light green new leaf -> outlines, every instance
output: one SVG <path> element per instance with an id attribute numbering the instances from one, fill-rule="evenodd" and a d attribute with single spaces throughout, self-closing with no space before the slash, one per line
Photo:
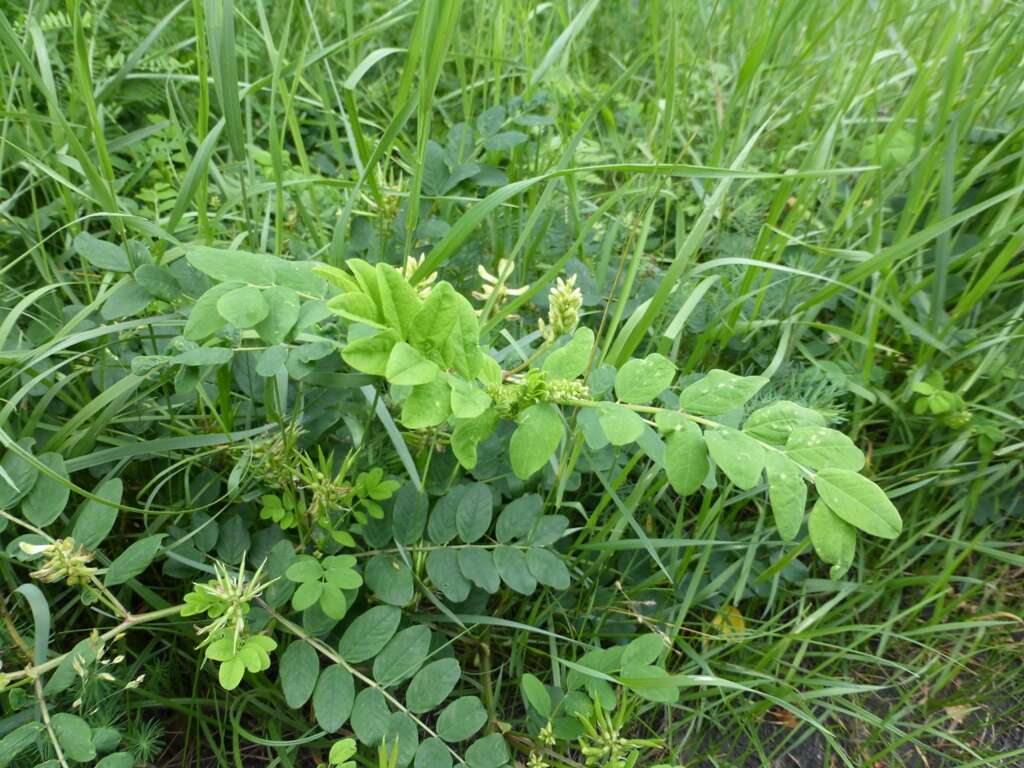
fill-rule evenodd
<path id="1" fill-rule="evenodd" d="M 342 350 L 341 355 L 345 362 L 355 370 L 375 376 L 385 376 L 389 358 L 398 340 L 396 334 L 389 330 L 368 336 L 362 337 L 348 343 Z"/>
<path id="2" fill-rule="evenodd" d="M 584 373 L 590 361 L 595 341 L 594 331 L 586 327 L 579 327 L 569 341 L 563 346 L 553 351 L 548 355 L 543 364 L 543 370 L 553 378 L 570 379 L 575 379 Z"/>
<path id="3" fill-rule="evenodd" d="M 777 445 L 784 444 L 793 430 L 798 427 L 824 427 L 826 422 L 823 415 L 816 411 L 789 401 L 779 401 L 758 409 L 751 414 L 744 423 L 743 430 L 755 438 Z"/>
<path id="4" fill-rule="evenodd" d="M 865 477 L 849 470 L 828 468 L 818 472 L 815 482 L 819 494 L 833 512 L 848 523 L 869 534 L 888 539 L 896 538 L 902 530 L 902 520 L 897 510 L 881 488 Z"/>
<path id="5" fill-rule="evenodd" d="M 422 303 L 415 291 L 409 284 L 405 277 L 396 269 L 388 264 L 378 263 L 376 267 L 378 288 L 381 300 L 381 310 L 387 324 L 403 339 L 409 339 L 417 316 L 421 309 Z"/>
<path id="6" fill-rule="evenodd" d="M 254 327 L 268 316 L 269 307 L 260 289 L 250 286 L 244 286 L 230 291 L 217 300 L 217 309 L 223 319 L 238 329 L 246 329 Z"/>
<path id="7" fill-rule="evenodd" d="M 545 465 L 557 449 L 562 437 L 564 428 L 558 409 L 553 405 L 546 403 L 532 405 L 522 413 L 517 426 L 510 440 L 510 459 L 513 470 L 518 478 L 526 480 Z"/>
<path id="8" fill-rule="evenodd" d="M 461 419 L 473 419 L 481 415 L 491 404 L 491 397 L 482 389 L 474 383 L 455 375 L 446 377 L 451 388 L 451 411 L 454 416 Z"/>
<path id="9" fill-rule="evenodd" d="M 752 438 L 740 431 L 727 427 L 705 430 L 704 437 L 711 456 L 725 475 L 741 490 L 751 490 L 760 480 L 765 461 L 764 448 Z"/>
<path id="10" fill-rule="evenodd" d="M 649 403 L 672 384 L 676 371 L 675 365 L 665 357 L 657 353 L 653 353 L 642 359 L 632 358 L 619 368 L 615 378 L 615 389 L 617 397 L 624 402 L 639 404 Z"/>
<path id="11" fill-rule="evenodd" d="M 685 387 L 680 394 L 680 405 L 684 411 L 706 416 L 717 416 L 741 407 L 769 382 L 767 378 L 760 376 L 739 376 L 720 369 L 713 369 L 703 378 Z"/>
<path id="12" fill-rule="evenodd" d="M 433 288 L 414 319 L 410 331 L 410 343 L 426 355 L 431 356 L 435 353 L 439 356 L 446 342 L 454 330 L 459 314 L 457 295 L 453 287 L 447 281 L 442 281 Z"/>
<path id="13" fill-rule="evenodd" d="M 826 504 L 819 499 L 812 508 L 808 518 L 808 526 L 811 542 L 819 557 L 825 562 L 833 565 L 832 574 L 834 579 L 840 577 L 853 562 L 856 544 L 856 532 L 854 528 L 832 512 Z"/>
<path id="14" fill-rule="evenodd" d="M 450 440 L 451 447 L 456 458 L 464 468 L 470 470 L 474 469 L 477 463 L 477 446 L 492 434 L 497 424 L 497 414 L 490 408 L 474 419 L 457 419 Z"/>
<path id="15" fill-rule="evenodd" d="M 441 378 L 437 378 L 431 382 L 415 386 L 404 402 L 401 413 L 401 420 L 404 426 L 410 429 L 422 429 L 436 426 L 447 420 L 450 415 L 450 388 L 447 382 Z"/>
<path id="16" fill-rule="evenodd" d="M 816 470 L 831 468 L 859 471 L 864 465 L 865 461 L 864 455 L 851 439 L 840 432 L 825 427 L 813 426 L 793 428 L 786 442 L 785 453 L 794 461 Z"/>
<path id="17" fill-rule="evenodd" d="M 684 420 L 678 424 L 678 428 L 668 434 L 665 440 L 665 467 L 668 480 L 674 490 L 683 497 L 695 493 L 701 486 L 708 473 L 709 465 L 705 444 L 700 428 L 692 422 Z"/>
<path id="18" fill-rule="evenodd" d="M 159 550 L 164 534 L 150 536 L 135 542 L 122 552 L 108 567 L 104 581 L 107 586 L 111 586 L 121 584 L 133 578 L 144 571 L 150 564 Z"/>
<path id="19" fill-rule="evenodd" d="M 774 451 L 767 451 L 765 464 L 769 498 L 776 527 L 783 540 L 788 541 L 795 539 L 803 520 L 807 498 L 807 486 L 798 467 L 793 461 Z"/>
<path id="20" fill-rule="evenodd" d="M 635 412 L 623 405 L 615 403 L 602 403 L 597 407 L 599 424 L 611 445 L 619 446 L 626 445 L 638 439 L 643 432 L 644 423 L 641 417 Z"/>
<path id="21" fill-rule="evenodd" d="M 392 384 L 405 385 L 418 385 L 430 383 L 438 377 L 440 370 L 438 365 L 425 357 L 416 348 L 405 342 L 400 341 L 394 345 L 386 365 L 385 376 Z"/>
<path id="22" fill-rule="evenodd" d="M 53 522 L 64 510 L 70 494 L 69 476 L 60 453 L 45 453 L 38 456 L 39 461 L 61 477 L 56 479 L 40 472 L 31 489 L 22 501 L 21 508 L 25 518 L 36 526 L 43 527 Z"/>

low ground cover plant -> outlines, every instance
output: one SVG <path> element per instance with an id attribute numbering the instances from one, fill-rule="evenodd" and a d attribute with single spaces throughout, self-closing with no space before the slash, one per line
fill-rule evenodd
<path id="1" fill-rule="evenodd" d="M 69 1 L 65 9 L 0 7 L 0 53 L 6 105 L 0 117 L 0 444 L 0 766 L 237 765 L 420 768 L 736 765 L 1002 765 L 1024 754 L 1019 666 L 1022 302 L 1021 12 L 1011 4 L 839 3 L 702 4 L 544 3 L 236 3 L 208 0 L 151 7 Z"/>

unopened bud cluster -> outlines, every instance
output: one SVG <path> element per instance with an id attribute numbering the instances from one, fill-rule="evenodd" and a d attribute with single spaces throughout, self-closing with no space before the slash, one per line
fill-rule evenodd
<path id="1" fill-rule="evenodd" d="M 85 585 L 97 571 L 87 564 L 93 559 L 93 554 L 83 546 L 75 542 L 71 537 L 56 540 L 48 544 L 31 544 L 23 541 L 19 548 L 28 555 L 43 555 L 44 563 L 42 567 L 30 573 L 31 578 L 48 583 L 52 583 L 64 580 L 71 586 Z"/>
<path id="2" fill-rule="evenodd" d="M 576 285 L 576 275 L 571 275 L 567 281 L 557 277 L 555 286 L 550 289 L 549 297 L 548 320 L 546 324 L 543 319 L 539 321 L 540 330 L 545 339 L 552 341 L 563 335 L 571 333 L 578 325 L 583 298 L 580 290 Z"/>

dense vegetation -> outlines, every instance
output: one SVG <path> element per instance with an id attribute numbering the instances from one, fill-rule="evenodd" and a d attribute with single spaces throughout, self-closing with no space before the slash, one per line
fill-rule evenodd
<path id="1" fill-rule="evenodd" d="M 1018 2 L 923 0 L 623 1 L 241 0 L 5 2 L 0 18 L 0 766 L 265 766 L 539 768 L 682 766 L 991 766 L 1024 764 L 1024 674 L 1021 669 L 1024 484 L 1024 14 Z"/>

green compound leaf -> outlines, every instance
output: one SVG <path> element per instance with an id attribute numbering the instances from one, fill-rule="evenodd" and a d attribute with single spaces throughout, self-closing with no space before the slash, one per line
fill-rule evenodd
<path id="1" fill-rule="evenodd" d="M 464 543 L 471 544 L 480 539 L 490 527 L 493 510 L 493 496 L 489 487 L 482 483 L 473 483 L 467 487 L 456 507 L 456 528 L 460 537 Z"/>
<path id="2" fill-rule="evenodd" d="M 708 474 L 709 466 L 704 438 L 699 427 L 692 422 L 684 421 L 678 423 L 678 428 L 668 434 L 665 440 L 665 467 L 668 480 L 674 490 L 682 496 L 688 496 L 696 492 L 701 486 Z"/>
<path id="3" fill-rule="evenodd" d="M 436 549 L 429 552 L 426 559 L 426 571 L 432 583 L 452 602 L 459 603 L 467 599 L 471 589 L 471 583 L 464 577 L 459 564 L 457 550 L 449 549 Z"/>
<path id="4" fill-rule="evenodd" d="M 510 460 L 515 475 L 521 479 L 527 479 L 543 467 L 556 451 L 563 435 L 564 427 L 559 411 L 554 405 L 544 403 L 533 405 L 524 411 L 510 441 Z"/>
<path id="5" fill-rule="evenodd" d="M 491 594 L 495 594 L 500 587 L 500 579 L 491 551 L 474 547 L 458 549 L 458 564 L 463 576 L 476 586 Z"/>
<path id="6" fill-rule="evenodd" d="M 566 590 L 570 585 L 570 573 L 561 558 L 556 554 L 547 549 L 532 546 L 526 553 L 525 558 L 530 572 L 540 584 L 551 587 L 557 590 Z"/>
<path id="7" fill-rule="evenodd" d="M 765 460 L 765 452 L 763 447 L 752 438 L 737 430 L 727 427 L 705 430 L 704 437 L 709 451 L 716 464 L 728 478 L 741 490 L 749 490 L 759 483 Z"/>
<path id="8" fill-rule="evenodd" d="M 460 679 L 461 671 L 458 661 L 451 659 L 441 659 L 425 665 L 413 678 L 406 692 L 405 701 L 409 710 L 414 713 L 425 713 L 437 707 L 446 699 Z"/>
<path id="9" fill-rule="evenodd" d="M 497 424 L 498 418 L 494 410 L 487 410 L 474 419 L 457 419 L 451 438 L 451 446 L 456 458 L 465 469 L 471 470 L 475 468 L 478 460 L 477 447 L 492 434 Z"/>
<path id="10" fill-rule="evenodd" d="M 825 562 L 833 565 L 831 572 L 832 578 L 839 578 L 848 570 L 853 561 L 856 545 L 856 532 L 854 528 L 832 512 L 825 503 L 820 500 L 813 506 L 808 518 L 808 526 L 811 542 L 818 556 Z"/>
<path id="11" fill-rule="evenodd" d="M 375 659 L 373 665 L 373 678 L 384 687 L 395 685 L 414 675 L 428 656 L 430 647 L 430 630 L 427 626 L 418 625 L 400 631 L 391 639 L 383 650 Z"/>
<path id="12" fill-rule="evenodd" d="M 702 379 L 684 388 L 680 394 L 680 405 L 684 411 L 706 416 L 718 416 L 741 407 L 769 382 L 767 378 L 760 376 L 742 377 L 720 369 L 713 369 Z"/>
<path id="13" fill-rule="evenodd" d="M 445 707 L 437 719 L 436 730 L 439 736 L 446 741 L 451 743 L 463 741 L 471 737 L 483 727 L 487 720 L 487 714 L 479 698 L 475 696 L 463 696 L 453 701 Z"/>
<path id="14" fill-rule="evenodd" d="M 675 365 L 665 357 L 657 353 L 653 353 L 642 359 L 630 359 L 618 369 L 615 379 L 615 389 L 617 397 L 624 402 L 639 404 L 649 403 L 672 384 L 676 371 Z"/>
<path id="15" fill-rule="evenodd" d="M 824 416 L 816 411 L 789 401 L 778 401 L 754 411 L 745 421 L 743 430 L 755 438 L 777 445 L 783 445 L 793 430 L 799 427 L 824 427 L 826 422 Z"/>
<path id="16" fill-rule="evenodd" d="M 815 482 L 818 492 L 831 511 L 845 521 L 868 534 L 888 539 L 896 538 L 902 530 L 902 520 L 899 513 L 883 491 L 874 483 L 853 471 L 828 468 L 818 472 Z"/>
<path id="17" fill-rule="evenodd" d="M 401 558 L 396 555 L 379 554 L 372 557 L 367 564 L 364 574 L 365 581 L 370 590 L 382 601 L 397 606 L 405 606 L 411 602 L 414 594 L 412 574 L 409 568 Z"/>

